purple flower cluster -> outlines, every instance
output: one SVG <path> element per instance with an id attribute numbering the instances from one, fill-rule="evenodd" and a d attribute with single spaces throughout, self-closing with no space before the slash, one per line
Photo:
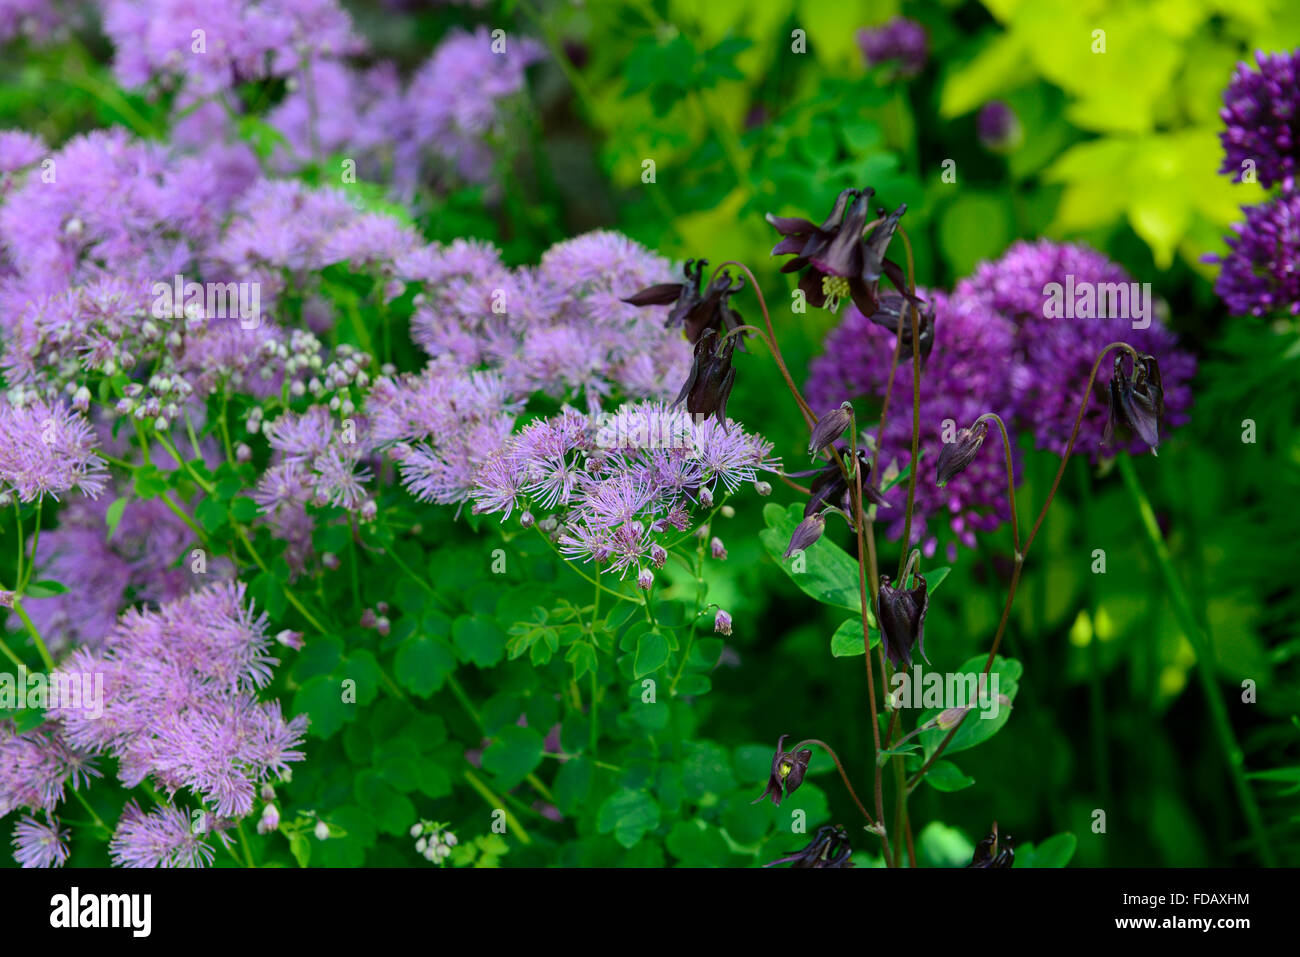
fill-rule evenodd
<path id="1" fill-rule="evenodd" d="M 711 510 L 746 483 L 758 482 L 760 472 L 777 470 L 780 463 L 771 457 L 772 444 L 729 421 L 725 427 L 712 418 L 694 417 L 659 402 L 627 403 L 609 415 L 583 414 L 571 409 L 548 419 L 534 421 L 510 439 L 480 470 L 472 495 L 477 513 L 502 513 L 502 522 L 518 508 L 525 527 L 539 520 L 538 513 L 548 513 L 543 529 L 555 532 L 561 553 L 572 560 L 595 563 L 621 575 L 635 568 L 641 587 L 648 587 L 652 568 L 662 567 L 667 554 L 662 537 L 672 529 L 679 536 L 695 527 L 694 509 Z M 719 540 L 713 550 L 716 557 L 726 557 Z"/>
<path id="2" fill-rule="evenodd" d="M 669 264 L 618 233 L 596 232 L 557 244 L 545 253 L 537 267 L 507 269 L 494 246 L 462 239 L 448 246 L 423 248 L 398 261 L 398 272 L 424 283 L 412 322 L 412 336 L 433 358 L 423 374 L 376 380 L 366 407 L 376 445 L 391 445 L 407 485 L 419 498 L 449 504 L 465 501 L 474 485 L 475 474 L 502 445 L 530 396 L 540 392 L 560 402 L 579 402 L 593 413 L 616 399 L 664 399 L 686 378 L 691 351 L 678 330 L 666 329 L 657 318 L 621 301 L 620 296 L 670 276 Z"/>
<path id="3" fill-rule="evenodd" d="M 1235 182 L 1242 182 L 1248 170 L 1253 169 L 1257 181 L 1266 189 L 1278 184 L 1288 191 L 1294 188 L 1297 157 L 1300 153 L 1300 145 L 1297 141 L 1297 124 L 1300 120 L 1300 50 L 1270 56 L 1261 51 L 1256 52 L 1257 69 L 1245 62 L 1240 63 L 1224 95 L 1224 108 L 1219 112 L 1226 128 L 1219 134 L 1226 155 L 1220 172 L 1232 176 Z"/>
<path id="4" fill-rule="evenodd" d="M 1085 246 L 1044 241 L 1015 244 L 997 261 L 983 263 L 950 294 L 924 294 L 935 309 L 934 345 L 922 377 L 920 447 L 925 462 L 935 463 L 946 441 L 985 412 L 997 412 L 1013 432 L 1031 435 L 1036 447 L 1063 454 L 1071 434 L 1084 388 L 1100 350 L 1117 339 L 1157 358 L 1163 378 L 1166 425 L 1185 423 L 1191 400 L 1190 382 L 1195 370 L 1194 357 L 1178 348 L 1175 336 L 1155 317 L 1103 316 L 1104 291 L 1120 286 L 1139 298 L 1142 292 L 1122 268 Z M 932 481 L 918 481 L 912 543 L 930 555 L 939 541 L 933 523 L 944 517 L 956 540 L 973 547 L 975 530 L 990 530 L 1009 518 L 1004 458 L 999 448 L 978 455 L 968 468 L 941 488 Z M 813 361 L 807 396 L 816 407 L 831 409 L 847 398 L 884 397 L 892 356 L 894 335 L 851 309 L 826 341 L 824 354 Z M 882 473 L 905 467 L 910 460 L 912 375 L 910 363 L 899 363 L 882 441 Z M 1117 450 L 1104 444 L 1111 366 L 1107 361 L 1099 371 L 1074 450 L 1096 460 Z M 904 497 L 901 484 L 885 496 L 897 511 L 881 513 L 892 535 L 902 535 Z M 1059 284 L 1059 305 L 1069 312 L 1057 315 L 1053 284 Z M 1129 451 L 1140 452 L 1143 444 L 1135 438 Z M 1088 289 L 1094 297 L 1092 307 L 1084 308 Z M 1140 300 L 1127 297 L 1132 313 Z"/>
<path id="5" fill-rule="evenodd" d="M 1225 239 L 1232 252 L 1223 257 L 1208 255 L 1205 260 L 1223 264 L 1214 289 L 1234 315 L 1264 317 L 1283 313 L 1300 314 L 1300 195 L 1285 193 L 1262 205 L 1243 207 L 1247 220 L 1232 227 L 1236 235 Z"/>
<path id="6" fill-rule="evenodd" d="M 1036 447 L 1062 454 L 1069 440 L 1085 383 L 1101 350 L 1111 342 L 1123 341 L 1158 360 L 1163 380 L 1166 426 L 1185 424 L 1192 397 L 1190 383 L 1195 371 L 1195 357 L 1178 348 L 1176 336 L 1161 322 L 1155 299 L 1145 300 L 1143 289 L 1124 269 L 1085 245 L 1042 241 L 1016 243 L 997 261 L 981 263 L 971 276 L 958 283 L 953 296 L 974 298 L 995 314 L 1011 321 L 1017 330 L 1009 362 L 1004 363 L 1004 374 L 1011 379 L 1016 427 L 1032 436 Z M 1074 450 L 1096 460 L 1117 450 L 1104 445 L 1111 365 L 1107 361 L 1099 371 Z M 1145 447 L 1135 438 L 1127 450 L 1138 455 Z M 1139 317 L 1144 301 L 1151 312 Z M 944 335 L 940 324 L 936 336 Z"/>
<path id="7" fill-rule="evenodd" d="M 83 416 L 61 404 L 49 404 L 39 401 L 23 406 L 14 406 L 0 400 L 0 501 L 17 499 L 22 502 L 38 501 L 48 496 L 55 499 L 74 489 L 93 498 L 103 490 L 106 480 L 106 465 L 95 451 L 97 443 L 93 428 Z"/>
<path id="8" fill-rule="evenodd" d="M 909 77 L 917 75 L 924 69 L 929 54 L 929 40 L 924 27 L 916 21 L 900 16 L 877 28 L 863 28 L 858 31 L 857 41 L 868 64 L 874 66 L 889 62 L 896 62 L 899 77 Z"/>
<path id="9" fill-rule="evenodd" d="M 304 715 L 285 721 L 278 702 L 260 702 L 255 692 L 269 684 L 276 659 L 270 655 L 265 615 L 257 615 L 246 606 L 243 583 L 213 585 L 150 611 L 128 610 L 100 648 L 76 650 L 59 668 L 60 674 L 103 676 L 102 715 L 87 704 L 65 703 L 50 712 L 61 721 L 63 738 L 71 748 L 116 757 L 119 778 L 128 789 L 149 778 L 171 794 L 187 788 L 220 818 L 239 818 L 252 812 L 258 783 L 287 773 L 289 764 L 302 759 L 301 744 L 308 721 Z"/>
<path id="10" fill-rule="evenodd" d="M 128 88 L 141 87 L 157 76 L 173 83 L 182 78 L 192 85 L 192 91 L 205 95 L 227 90 L 250 80 L 290 74 L 302 62 L 318 54 L 339 56 L 362 52 L 365 45 L 353 30 L 351 19 L 336 0 L 134 0 L 105 0 L 103 13 L 104 29 L 115 48 L 114 68 L 121 83 Z"/>
<path id="11" fill-rule="evenodd" d="M 1007 365 L 1015 336 L 1014 325 L 976 299 L 921 292 L 935 311 L 935 342 L 922 378 L 919 448 L 924 463 L 933 463 L 958 429 L 969 426 L 979 415 L 992 410 L 1008 420 L 1013 406 Z M 939 523 L 946 522 L 958 541 L 973 548 L 976 530 L 991 530 L 1009 519 L 1004 458 L 999 451 L 977 457 L 965 471 L 940 489 L 925 473 L 917 484 L 911 545 L 919 545 L 928 558 L 936 550 Z M 824 353 L 813 362 L 806 396 L 815 408 L 831 408 L 845 400 L 865 395 L 884 397 L 896 335 L 872 322 L 852 306 L 838 327 L 827 337 Z M 891 402 L 881 443 L 881 478 L 896 474 L 910 463 L 912 428 L 912 363 L 901 362 L 895 371 Z M 892 508 L 881 512 L 877 520 L 888 522 L 888 534 L 901 538 L 905 519 L 906 486 L 900 482 L 884 496 Z M 1017 470 L 1020 457 L 1012 451 Z"/>
<path id="12" fill-rule="evenodd" d="M 1231 174 L 1235 182 L 1245 181 L 1250 170 L 1265 189 L 1280 185 L 1280 192 L 1262 205 L 1243 207 L 1245 222 L 1234 225 L 1235 236 L 1227 237 L 1228 255 L 1207 254 L 1202 260 L 1222 266 L 1214 289 L 1234 315 L 1264 317 L 1283 314 L 1300 315 L 1300 197 L 1295 191 L 1296 162 L 1300 152 L 1296 126 L 1300 120 L 1300 50 L 1271 56 L 1256 51 L 1257 71 L 1242 62 L 1224 95 L 1225 105 L 1220 115 L 1226 125 L 1221 137 L 1226 156 L 1220 173 Z"/>

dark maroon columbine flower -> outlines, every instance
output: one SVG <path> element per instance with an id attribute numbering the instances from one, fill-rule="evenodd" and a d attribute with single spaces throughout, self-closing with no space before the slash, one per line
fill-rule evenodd
<path id="1" fill-rule="evenodd" d="M 927 583 L 922 575 L 913 575 L 914 585 L 912 589 L 891 586 L 888 576 L 882 576 L 877 601 L 877 619 L 887 657 L 899 670 L 910 667 L 912 659 L 912 650 L 915 646 L 924 658 L 923 635 L 924 621 L 928 607 Z"/>
<path id="2" fill-rule="evenodd" d="M 673 405 L 679 404 L 685 399 L 688 412 L 705 416 L 714 415 L 720 424 L 726 425 L 725 408 L 736 374 L 731 364 L 736 341 L 734 336 L 720 340 L 714 329 L 706 329 L 695 344 L 694 357 L 690 374 Z"/>
<path id="3" fill-rule="evenodd" d="M 802 782 L 812 755 L 811 749 L 803 749 L 796 753 L 784 751 L 784 742 L 790 735 L 780 736 L 772 762 L 770 775 L 765 791 L 751 803 L 756 804 L 769 797 L 779 808 L 783 794 L 788 795 L 798 788 Z"/>
<path id="4" fill-rule="evenodd" d="M 901 206 L 873 228 L 865 239 L 862 234 L 870 215 L 870 204 L 874 189 L 846 189 L 840 193 L 831 214 L 819 228 L 809 220 L 796 217 L 777 217 L 769 213 L 767 219 L 785 238 L 773 248 L 772 255 L 795 255 L 780 270 L 786 273 L 804 271 L 798 284 L 811 306 L 835 310 L 842 299 L 850 297 L 864 315 L 872 316 L 879 308 L 879 280 L 884 274 L 900 289 L 904 287 L 903 270 L 883 257 L 906 207 Z"/>
<path id="5" fill-rule="evenodd" d="M 1013 866 L 1014 852 L 1010 835 L 999 838 L 997 822 L 994 822 L 990 834 L 980 841 L 975 849 L 972 861 L 967 867 L 971 868 L 1009 868 Z"/>
<path id="6" fill-rule="evenodd" d="M 953 441 L 945 444 L 939 455 L 936 472 L 936 484 L 941 487 L 964 470 L 974 459 L 987 433 L 987 422 L 979 421 L 974 427 L 961 429 Z"/>
<path id="7" fill-rule="evenodd" d="M 663 283 L 650 286 L 622 300 L 635 306 L 672 305 L 664 326 L 682 325 L 687 338 L 693 344 L 698 342 L 705 329 L 713 329 L 722 334 L 743 324 L 739 314 L 730 306 L 729 297 L 743 288 L 743 280 L 734 279 L 726 269 L 712 280 L 707 288 L 702 291 L 702 275 L 709 261 L 691 259 L 686 262 L 684 270 L 687 279 L 686 283 Z"/>
<path id="8" fill-rule="evenodd" d="M 1103 443 L 1110 444 L 1117 435 L 1123 441 L 1135 434 L 1156 453 L 1158 445 L 1158 423 L 1164 412 L 1163 392 L 1158 364 L 1154 356 L 1142 354 L 1133 360 L 1133 370 L 1131 375 L 1124 373 L 1122 354 L 1116 357 L 1110 387 L 1110 414 L 1103 437 Z"/>
<path id="9" fill-rule="evenodd" d="M 826 825 L 819 828 L 812 842 L 799 852 L 764 865 L 770 867 L 789 862 L 792 868 L 847 868 L 855 866 L 849 861 L 852 852 L 847 832 L 843 827 Z"/>

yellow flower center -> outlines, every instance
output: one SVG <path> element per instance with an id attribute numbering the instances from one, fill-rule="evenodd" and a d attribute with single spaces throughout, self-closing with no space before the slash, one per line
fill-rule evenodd
<path id="1" fill-rule="evenodd" d="M 780 775 L 783 779 L 788 776 L 792 769 L 792 765 L 788 763 L 784 763 L 779 767 Z"/>
<path id="2" fill-rule="evenodd" d="M 826 308 L 833 313 L 837 310 L 840 300 L 850 297 L 850 288 L 848 280 L 844 277 L 839 276 L 825 275 L 822 281 L 823 292 L 826 298 Z"/>

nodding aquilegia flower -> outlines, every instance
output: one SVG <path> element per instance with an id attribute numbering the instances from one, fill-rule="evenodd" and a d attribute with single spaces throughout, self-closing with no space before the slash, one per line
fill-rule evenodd
<path id="1" fill-rule="evenodd" d="M 764 865 L 768 867 L 789 863 L 792 868 L 829 868 L 837 869 L 854 867 L 849 859 L 852 854 L 848 833 L 843 827 L 824 825 L 818 829 L 812 841 L 802 850 Z"/>
<path id="2" fill-rule="evenodd" d="M 767 215 L 768 222 L 784 237 L 772 250 L 772 255 L 794 255 L 780 268 L 783 273 L 802 272 L 798 285 L 810 305 L 835 311 L 841 300 L 850 298 L 864 315 L 873 316 L 880 307 L 879 280 L 886 275 L 898 290 L 906 289 L 902 269 L 884 257 L 906 207 L 902 206 L 885 216 L 864 237 L 863 232 L 871 218 L 871 201 L 875 191 L 869 187 L 864 189 L 847 189 L 841 192 L 829 217 L 819 226 L 804 218 Z"/>
<path id="3" fill-rule="evenodd" d="M 756 804 L 770 797 L 774 805 L 779 807 L 783 796 L 787 796 L 798 788 L 802 783 L 812 756 L 812 749 L 802 749 L 797 752 L 784 751 L 784 742 L 790 735 L 780 736 L 772 761 L 770 775 L 764 792 L 751 803 Z"/>

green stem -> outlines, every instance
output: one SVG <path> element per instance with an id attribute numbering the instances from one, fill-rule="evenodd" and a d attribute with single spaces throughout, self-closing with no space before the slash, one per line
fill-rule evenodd
<path id="1" fill-rule="evenodd" d="M 56 667 L 49 651 L 28 614 L 22 604 L 21 599 L 15 597 L 13 604 L 13 609 L 26 627 L 47 670 L 52 672 Z"/>
<path id="2" fill-rule="evenodd" d="M 1128 455 L 1118 457 L 1119 471 L 1136 509 L 1165 582 L 1166 590 L 1177 619 L 1194 648 L 1197 658 L 1196 670 L 1210 713 L 1214 730 L 1232 778 L 1234 789 L 1261 860 L 1267 866 L 1276 866 L 1276 859 L 1265 830 L 1261 814 L 1246 777 L 1244 755 L 1237 741 L 1221 695 L 1213 676 L 1214 658 L 1173 563 L 1172 558 L 1151 506 Z"/>

